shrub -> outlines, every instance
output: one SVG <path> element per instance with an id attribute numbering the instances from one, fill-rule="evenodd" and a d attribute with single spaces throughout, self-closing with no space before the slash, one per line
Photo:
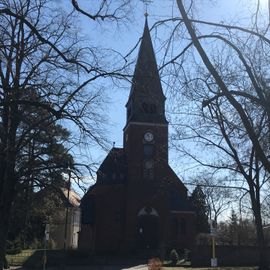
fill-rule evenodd
<path id="1" fill-rule="evenodd" d="M 8 239 L 7 244 L 7 249 L 6 253 L 12 255 L 21 253 L 22 249 L 21 246 L 21 242 L 19 238 L 14 239 L 16 240 L 10 241 Z"/>
<path id="2" fill-rule="evenodd" d="M 176 250 L 174 249 L 172 250 L 171 251 L 169 257 L 172 263 L 172 265 L 176 265 L 178 260 L 179 260 L 179 256 Z"/>
<path id="3" fill-rule="evenodd" d="M 9 269 L 10 267 L 8 260 L 7 260 L 5 256 L 4 261 L 4 269 Z"/>
<path id="4" fill-rule="evenodd" d="M 184 257 L 185 261 L 190 261 L 190 256 L 191 250 L 185 248 L 184 251 Z"/>

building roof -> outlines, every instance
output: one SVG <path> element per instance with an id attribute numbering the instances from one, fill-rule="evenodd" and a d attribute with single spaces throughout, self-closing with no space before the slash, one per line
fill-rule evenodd
<path id="1" fill-rule="evenodd" d="M 117 148 L 113 147 L 108 154 L 100 166 L 97 172 L 97 180 L 96 185 L 117 184 L 122 184 L 126 181 L 126 177 L 127 173 L 126 172 L 127 168 L 126 159 L 123 148 Z"/>
<path id="2" fill-rule="evenodd" d="M 170 166 L 168 163 L 167 172 L 167 173 L 173 176 L 175 180 L 175 185 L 176 183 L 179 187 L 181 189 L 185 190 L 187 192 L 188 189 L 186 187 L 178 176 L 175 172 Z"/>
<path id="3" fill-rule="evenodd" d="M 69 204 L 74 207 L 79 207 L 80 205 L 81 200 L 80 195 L 73 190 L 71 189 L 69 192 Z M 68 199 L 68 189 L 66 188 L 61 188 L 62 191 L 66 199 Z"/>
<path id="4" fill-rule="evenodd" d="M 170 210 L 173 211 L 179 211 L 190 212 L 194 212 L 194 210 L 191 206 L 188 199 L 180 195 L 174 187 L 172 187 L 170 191 Z"/>

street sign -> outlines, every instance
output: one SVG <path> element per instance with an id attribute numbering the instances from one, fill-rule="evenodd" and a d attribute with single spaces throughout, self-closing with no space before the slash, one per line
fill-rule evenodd
<path id="1" fill-rule="evenodd" d="M 210 235 L 212 236 L 216 236 L 217 234 L 217 225 L 215 221 L 216 220 L 209 220 L 210 230 Z"/>
<path id="2" fill-rule="evenodd" d="M 45 234 L 50 232 L 50 224 L 46 224 L 45 229 Z"/>
<path id="3" fill-rule="evenodd" d="M 212 227 L 211 229 L 210 227 L 210 235 L 213 236 L 217 236 L 217 229 Z"/>
<path id="4" fill-rule="evenodd" d="M 217 258 L 211 258 L 211 267 L 217 267 Z"/>

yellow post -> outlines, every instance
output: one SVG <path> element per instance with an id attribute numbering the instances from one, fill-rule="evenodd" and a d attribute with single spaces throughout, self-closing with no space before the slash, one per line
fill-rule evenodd
<path id="1" fill-rule="evenodd" d="M 215 236 L 216 238 L 216 222 L 212 220 L 209 221 L 210 225 L 210 234 L 212 237 L 212 254 L 211 263 L 211 267 L 217 267 L 216 249 Z"/>
<path id="2" fill-rule="evenodd" d="M 212 236 L 212 258 L 215 259 L 216 257 L 215 242 L 215 236 Z"/>

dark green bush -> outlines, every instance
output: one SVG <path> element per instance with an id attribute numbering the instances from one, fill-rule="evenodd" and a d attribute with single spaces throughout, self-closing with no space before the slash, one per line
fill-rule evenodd
<path id="1" fill-rule="evenodd" d="M 191 250 L 185 248 L 184 251 L 184 257 L 185 261 L 190 261 L 190 256 Z"/>
<path id="2" fill-rule="evenodd" d="M 174 249 L 172 250 L 171 251 L 169 257 L 170 261 L 171 259 L 172 265 L 176 265 L 178 260 L 179 260 L 179 256 L 176 250 Z"/>
<path id="3" fill-rule="evenodd" d="M 21 253 L 22 249 L 21 244 L 21 242 L 19 238 L 16 238 L 16 239 L 12 241 L 8 240 L 7 243 L 7 249 L 6 253 L 12 255 Z"/>

